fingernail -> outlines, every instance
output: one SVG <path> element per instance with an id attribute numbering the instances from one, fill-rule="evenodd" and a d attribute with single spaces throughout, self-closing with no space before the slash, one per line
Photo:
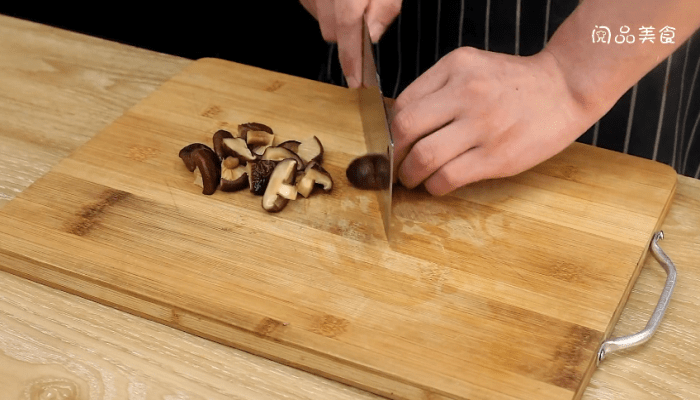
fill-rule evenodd
<path id="1" fill-rule="evenodd" d="M 409 189 L 413 189 L 417 185 L 410 181 L 406 175 L 403 171 L 404 170 L 403 166 L 399 169 L 398 178 L 402 185 Z"/>
<path id="2" fill-rule="evenodd" d="M 368 28 L 370 35 L 371 41 L 375 43 L 378 42 L 381 35 L 383 29 L 383 25 L 379 23 L 374 23 L 370 25 L 369 24 Z"/>

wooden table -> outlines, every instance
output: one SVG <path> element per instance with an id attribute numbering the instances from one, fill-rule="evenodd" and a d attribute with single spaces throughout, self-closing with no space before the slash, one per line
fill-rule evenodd
<path id="1" fill-rule="evenodd" d="M 163 326 L 5 273 L 0 273 L 0 390 L 3 399 L 24 399 L 26 394 L 73 393 L 76 399 L 373 399 L 377 396 Z M 0 15 L 0 208 L 70 153 L 188 64 L 189 60 L 143 50 Z M 594 374 L 583 399 L 700 399 L 700 238 L 700 181 L 680 176 L 676 197 L 663 226 L 666 238 L 661 245 L 677 264 L 679 280 L 667 314 L 656 336 L 641 348 L 608 357 Z M 650 256 L 613 336 L 619 336 L 642 329 L 654 307 L 665 280 L 665 272 Z"/>

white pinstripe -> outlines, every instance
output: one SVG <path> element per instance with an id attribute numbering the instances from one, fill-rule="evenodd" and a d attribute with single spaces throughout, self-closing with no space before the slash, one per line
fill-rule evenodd
<path id="1" fill-rule="evenodd" d="M 415 79 L 420 75 L 420 54 L 421 32 L 421 11 L 420 13 L 421 7 L 421 1 L 417 0 L 417 36 L 418 36 L 416 48 L 416 66 Z"/>
<path id="2" fill-rule="evenodd" d="M 516 3 L 516 10 L 515 33 L 515 55 L 519 55 L 520 43 L 520 34 L 521 4 L 521 0 L 517 0 Z"/>
<path id="3" fill-rule="evenodd" d="M 627 154 L 629 150 L 629 145 L 631 134 L 633 120 L 637 94 L 638 86 L 639 85 L 635 84 L 632 91 L 632 96 L 630 105 L 630 109 L 628 117 L 628 124 L 627 124 L 625 140 L 624 144 L 623 153 Z"/>
<path id="4" fill-rule="evenodd" d="M 439 59 L 439 53 L 440 31 L 440 27 L 441 5 L 441 0 L 437 0 L 437 12 L 436 31 L 435 52 L 435 61 L 436 63 Z"/>
<path id="5" fill-rule="evenodd" d="M 484 46 L 485 50 L 489 51 L 490 22 L 490 18 L 491 0 L 487 0 L 486 3 L 485 24 L 485 33 Z"/>
<path id="6" fill-rule="evenodd" d="M 461 0 L 460 10 L 460 14 L 458 30 L 458 44 L 457 48 L 462 47 L 463 35 L 464 16 L 465 10 L 465 0 Z"/>
<path id="7" fill-rule="evenodd" d="M 594 126 L 592 144 L 593 146 L 597 146 L 597 143 L 599 135 L 600 120 L 598 120 Z"/>
<path id="8" fill-rule="evenodd" d="M 329 47 L 328 57 L 327 64 L 327 79 L 330 80 L 332 79 L 331 75 L 332 57 L 334 52 L 335 44 L 333 44 L 333 45 Z"/>
<path id="9" fill-rule="evenodd" d="M 402 22 L 401 14 L 399 14 L 397 20 L 397 49 L 398 65 L 395 85 L 394 87 L 393 94 L 392 98 L 396 98 L 400 81 L 402 69 L 402 60 L 401 37 L 401 20 Z"/>
<path id="10" fill-rule="evenodd" d="M 675 170 L 676 166 L 676 162 L 680 157 L 678 153 L 679 125 L 682 105 L 684 89 L 685 77 L 687 68 L 690 45 L 692 39 L 692 35 L 686 44 L 686 50 L 683 68 L 681 74 L 680 91 L 678 107 L 676 118 L 676 124 L 674 134 L 673 156 L 671 165 Z"/>
<path id="11" fill-rule="evenodd" d="M 695 138 L 695 134 L 697 130 L 698 125 L 700 122 L 700 112 L 699 112 L 692 129 L 689 140 L 687 146 L 684 160 L 683 161 L 682 168 L 680 172 L 683 173 L 685 172 L 687 165 L 687 163 L 692 145 Z"/>
<path id="12" fill-rule="evenodd" d="M 667 58 L 666 66 L 665 77 L 662 95 L 659 117 L 657 125 L 657 129 L 652 158 L 655 162 L 657 158 L 659 145 L 661 137 L 661 132 L 662 128 L 666 102 L 667 95 L 670 70 L 671 65 L 673 56 L 671 55 Z"/>
<path id="13" fill-rule="evenodd" d="M 551 1 L 553 0 L 547 0 L 546 7 L 545 25 L 544 28 L 544 38 L 543 47 L 547 45 L 549 33 L 549 24 L 551 8 Z"/>
<path id="14" fill-rule="evenodd" d="M 700 67 L 700 59 L 699 57 L 694 73 L 693 78 L 691 82 L 690 89 L 684 116 L 682 124 L 681 137 L 681 149 L 683 146 L 683 140 L 685 136 L 685 130 L 690 106 L 694 91 L 698 74 Z M 685 163 L 687 159 L 687 154 L 680 166 L 681 171 L 685 170 Z"/>

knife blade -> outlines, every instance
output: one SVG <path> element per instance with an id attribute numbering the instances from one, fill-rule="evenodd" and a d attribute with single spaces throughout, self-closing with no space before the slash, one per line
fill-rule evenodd
<path id="1" fill-rule="evenodd" d="M 381 180 L 388 183 L 385 187 L 376 192 L 378 204 L 382 216 L 386 239 L 390 242 L 392 203 L 392 186 L 394 174 L 394 164 L 393 160 L 394 150 L 394 144 L 380 83 L 380 79 L 376 68 L 374 50 L 365 17 L 363 20 L 363 30 L 362 34 L 363 40 L 362 63 L 362 84 L 359 91 L 360 109 L 365 140 L 368 154 L 379 154 L 387 158 L 388 168 L 382 168 L 383 173 L 389 176 L 382 176 Z"/>

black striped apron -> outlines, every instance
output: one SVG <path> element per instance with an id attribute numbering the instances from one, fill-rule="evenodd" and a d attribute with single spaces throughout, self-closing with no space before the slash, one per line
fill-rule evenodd
<path id="1" fill-rule="evenodd" d="M 404 0 L 401 13 L 377 45 L 378 69 L 381 76 L 383 94 L 395 98 L 406 86 L 443 56 L 458 47 L 467 46 L 503 53 L 527 56 L 540 51 L 560 24 L 572 13 L 579 0 Z M 672 166 L 678 173 L 700 179 L 700 82 L 698 78 L 700 67 L 700 30 L 643 78 L 620 99 L 613 108 L 577 140 L 581 142 L 662 162 Z M 339 65 L 335 45 L 329 45 L 328 58 L 319 75 L 319 80 L 340 85 L 346 85 Z"/>

